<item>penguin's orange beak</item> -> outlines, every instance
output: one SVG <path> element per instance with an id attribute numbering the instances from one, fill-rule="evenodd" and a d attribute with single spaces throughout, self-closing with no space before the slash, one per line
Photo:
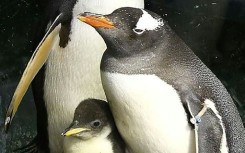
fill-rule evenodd
<path id="1" fill-rule="evenodd" d="M 81 14 L 78 18 L 79 20 L 88 24 L 96 28 L 113 28 L 115 27 L 113 23 L 114 22 L 112 22 L 107 18 L 104 16 L 94 14 L 92 15 L 86 15 L 86 12 L 85 14 Z"/>

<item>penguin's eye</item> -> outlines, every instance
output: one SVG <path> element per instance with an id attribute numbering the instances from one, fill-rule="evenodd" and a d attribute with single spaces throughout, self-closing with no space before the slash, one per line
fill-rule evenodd
<path id="1" fill-rule="evenodd" d="M 133 31 L 135 33 L 139 35 L 142 35 L 140 34 L 144 33 L 145 30 L 141 29 L 134 28 Z"/>
<path id="2" fill-rule="evenodd" d="M 90 123 L 93 128 L 97 128 L 101 126 L 101 121 L 100 120 L 97 120 L 93 121 Z"/>

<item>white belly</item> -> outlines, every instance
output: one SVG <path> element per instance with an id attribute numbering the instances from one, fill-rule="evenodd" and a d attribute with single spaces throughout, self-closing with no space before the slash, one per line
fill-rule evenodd
<path id="1" fill-rule="evenodd" d="M 118 129 L 132 153 L 195 153 L 195 144 L 194 131 L 189 127 L 186 114 L 176 90 L 171 86 L 160 79 L 156 76 L 152 75 L 127 75 L 103 72 L 101 74 L 104 89 L 111 107 Z"/>
<path id="2" fill-rule="evenodd" d="M 79 139 L 71 137 L 66 137 L 64 140 L 64 153 L 113 153 L 113 150 L 111 142 L 107 139 L 103 138 L 104 139 L 94 139 L 86 141 L 83 141 Z"/>
<path id="3" fill-rule="evenodd" d="M 48 125 L 49 143 L 50 153 L 63 153 L 63 138 L 61 134 L 68 126 L 72 121 L 75 109 L 82 100 L 89 98 L 93 98 L 106 100 L 106 98 L 101 84 L 100 73 L 100 63 L 102 55 L 106 49 L 106 45 L 100 35 L 90 26 L 82 22 L 77 19 L 78 14 L 87 11 L 98 13 L 110 13 L 115 9 L 124 6 L 144 7 L 144 0 L 118 0 L 111 4 L 112 0 L 95 0 L 91 1 L 85 0 L 78 0 L 73 10 L 73 16 L 70 39 L 71 39 L 65 48 L 59 48 L 59 38 L 58 36 L 46 64 L 44 91 L 44 98 L 48 114 Z"/>
<path id="4" fill-rule="evenodd" d="M 77 24 L 81 30 L 81 32 L 77 31 L 75 35 L 79 34 L 81 40 L 85 39 L 88 41 L 73 42 L 72 40 L 65 49 L 61 48 L 52 51 L 50 55 L 46 64 L 45 78 L 44 91 L 44 98 L 48 114 L 48 123 L 49 145 L 51 153 L 61 153 L 63 149 L 62 146 L 63 136 L 62 138 L 61 133 L 65 130 L 72 121 L 75 109 L 80 102 L 85 99 L 90 98 L 94 98 L 106 100 L 102 87 L 101 83 L 99 70 L 100 60 L 103 53 L 106 47 L 102 39 L 95 30 L 85 25 L 78 23 Z M 59 48 L 58 47 L 59 38 L 55 44 L 55 48 Z M 82 37 L 87 35 L 92 35 L 95 37 Z M 92 42 L 95 40 L 96 44 L 95 46 Z M 73 34 L 73 41 L 75 36 Z M 83 48 L 84 46 L 86 50 Z"/>

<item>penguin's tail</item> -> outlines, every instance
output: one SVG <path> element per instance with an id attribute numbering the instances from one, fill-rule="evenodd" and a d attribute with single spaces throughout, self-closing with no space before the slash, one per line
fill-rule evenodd
<path id="1" fill-rule="evenodd" d="M 20 148 L 14 150 L 13 152 L 16 153 L 38 153 L 39 151 L 38 150 L 37 139 L 37 135 L 33 140 L 26 145 Z"/>

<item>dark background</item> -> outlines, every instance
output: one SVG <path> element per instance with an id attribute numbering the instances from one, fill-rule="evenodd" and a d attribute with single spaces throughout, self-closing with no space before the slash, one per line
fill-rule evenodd
<path id="1" fill-rule="evenodd" d="M 151 10 L 163 16 L 174 30 L 187 44 L 218 77 L 226 87 L 231 95 L 236 104 L 245 123 L 245 0 L 203 0 L 199 1 L 193 0 L 146 0 L 146 8 Z M 35 109 L 31 91 L 26 94 L 14 119 L 10 130 L 8 134 L 3 133 L 4 116 L 9 102 L 25 67 L 32 53 L 33 41 L 38 28 L 40 28 L 38 22 L 42 16 L 48 0 L 1 0 L 0 5 L 0 153 L 6 153 L 27 143 L 32 139 L 36 131 L 36 118 Z"/>

